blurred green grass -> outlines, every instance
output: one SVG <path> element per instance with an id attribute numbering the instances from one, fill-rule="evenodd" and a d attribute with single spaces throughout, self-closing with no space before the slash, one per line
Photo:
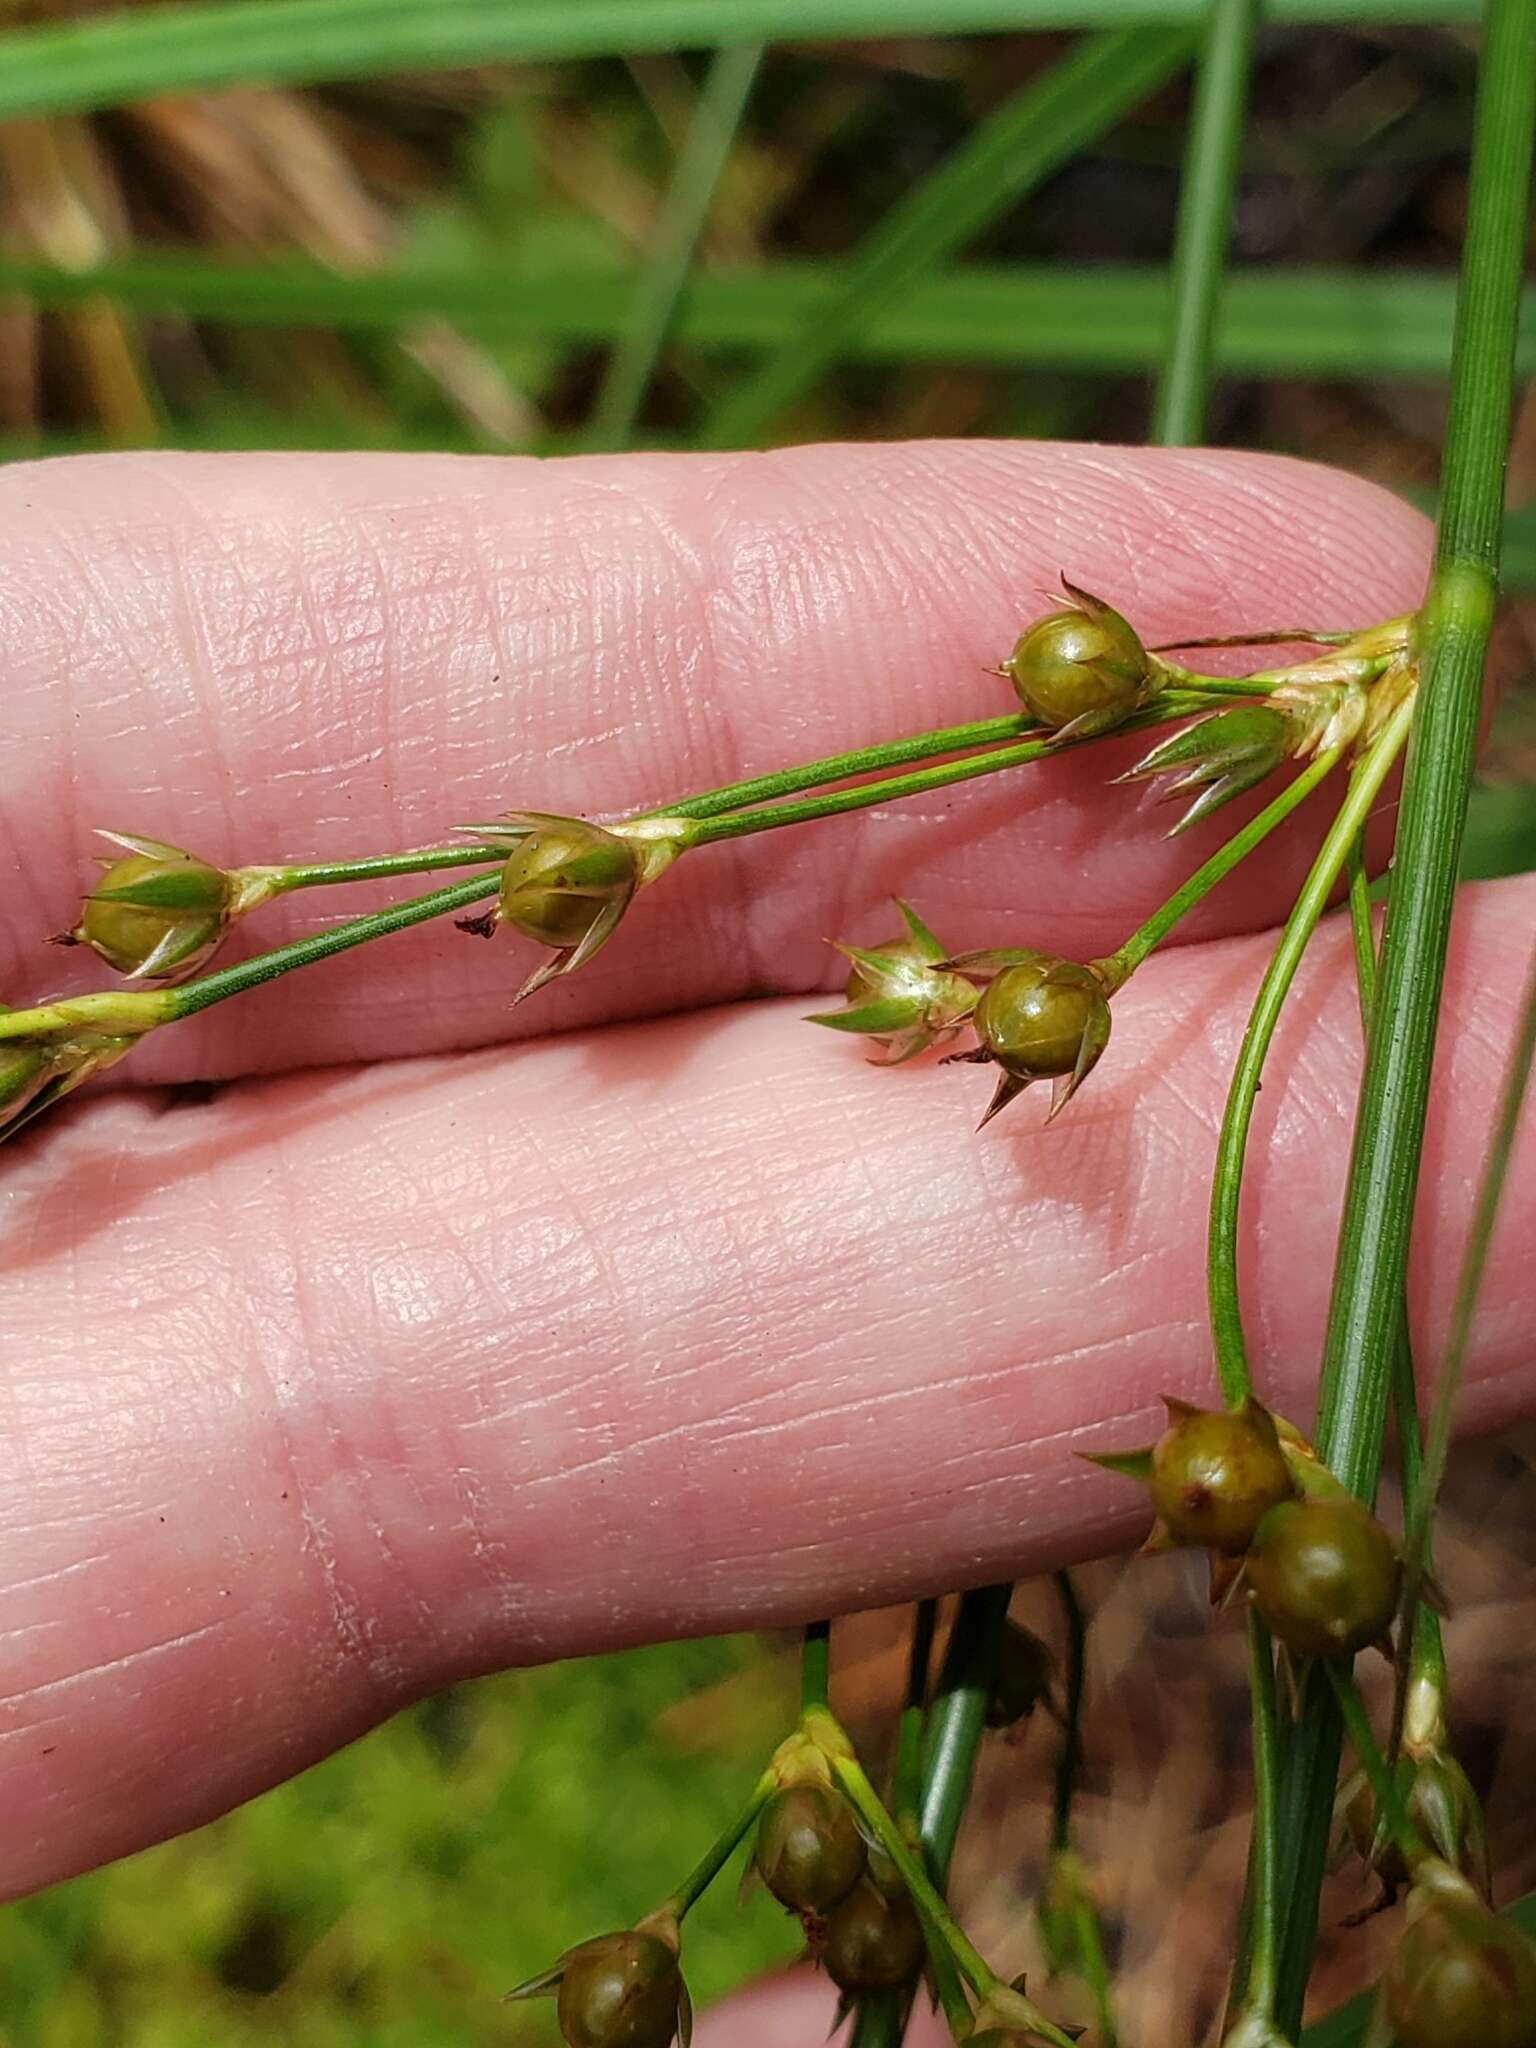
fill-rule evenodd
<path id="1" fill-rule="evenodd" d="M 656 1647 L 486 1679 L 421 1703 L 333 1757 L 204 1829 L 18 1903 L 0 1916 L 0 2042 L 7 2048 L 320 2048 L 462 2048 L 557 2041 L 550 2005 L 500 2005 L 501 1993 L 574 1942 L 646 1912 L 730 1820 L 795 1711 L 794 1667 L 757 1638 L 738 1637 Z M 789 1921 L 761 1891 L 738 1910 L 732 1869 L 689 1920 L 686 1969 L 699 2004 L 796 1951 Z"/>

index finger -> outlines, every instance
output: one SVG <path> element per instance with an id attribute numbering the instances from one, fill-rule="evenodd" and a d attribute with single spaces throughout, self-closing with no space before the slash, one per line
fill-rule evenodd
<path id="1" fill-rule="evenodd" d="M 12 746 L 0 857 L 17 876 L 0 915 L 7 998 L 102 980 L 98 962 L 41 954 L 41 938 L 71 921 L 94 825 L 166 837 L 218 862 L 354 858 L 444 839 L 454 822 L 514 807 L 608 813 L 855 746 L 1015 708 L 1009 689 L 988 674 L 1064 572 L 1127 611 L 1148 640 L 1283 624 L 1360 625 L 1418 602 L 1427 559 L 1426 522 L 1373 485 L 1282 458 L 1025 443 L 806 448 L 770 456 L 642 456 L 557 462 L 425 456 L 116 456 L 17 466 L 0 478 L 0 657 Z M 1232 826 L 1235 810 L 1173 847 L 1147 793 L 1105 788 L 1136 743 L 1123 741 L 920 801 L 699 853 L 636 904 L 623 934 L 580 975 L 516 1014 L 508 1001 L 529 965 L 506 935 L 494 954 L 439 926 L 307 972 L 302 1006 L 274 987 L 151 1042 L 132 1066 L 136 1078 L 210 1075 L 473 1045 L 544 1029 L 827 984 L 829 935 L 878 940 L 882 899 L 900 889 L 956 947 L 987 942 L 1026 904 L 1029 943 L 1083 957 L 1112 948 Z M 1285 906 L 1316 836 L 1314 809 L 1188 924 L 1189 937 L 1269 923 Z M 236 950 L 257 950 L 378 900 L 347 891 L 278 903 L 235 936 Z"/>

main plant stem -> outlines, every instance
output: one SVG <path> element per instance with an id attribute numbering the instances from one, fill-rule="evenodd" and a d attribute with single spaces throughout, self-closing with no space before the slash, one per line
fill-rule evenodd
<path id="1" fill-rule="evenodd" d="M 1513 366 L 1527 229 L 1536 93 L 1536 0 L 1489 0 L 1479 79 L 1435 567 L 1423 616 L 1419 706 L 1405 779 L 1388 909 L 1323 1357 L 1316 1442 L 1333 1472 L 1363 1500 L 1374 1496 L 1420 1164 L 1455 879 L 1476 742 L 1484 660 L 1496 589 Z M 1288 1912 L 1275 2017 L 1286 2027 L 1299 2022 L 1312 1952 L 1338 1754 L 1338 1715 L 1326 1682 L 1311 1683 L 1284 1767 L 1281 1894 Z"/>

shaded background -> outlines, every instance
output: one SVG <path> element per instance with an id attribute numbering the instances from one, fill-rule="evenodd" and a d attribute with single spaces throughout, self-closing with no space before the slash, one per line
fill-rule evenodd
<path id="1" fill-rule="evenodd" d="M 473 70 L 309 90 L 260 86 L 0 124 L 0 458 L 114 445 L 433 447 L 551 451 L 598 442 L 592 413 L 694 111 L 707 59 L 691 54 Z M 432 1701 L 212 1828 L 9 1909 L 0 1919 L 0 2042 L 5 2048 L 416 2047 L 553 2041 L 549 2009 L 499 2006 L 499 1992 L 577 1938 L 645 1911 L 727 1819 L 794 1708 L 793 1651 L 741 1639 L 662 1648 L 487 1681 Z M 854 305 L 834 362 L 784 403 L 741 411 L 761 363 L 811 329 L 868 237 L 1072 46 L 1073 38 L 1036 34 L 778 47 L 765 56 L 700 239 L 697 266 L 631 438 L 688 447 L 745 418 L 749 440 L 992 434 L 1134 440 L 1145 436 L 1188 93 L 1176 77 L 1016 200 L 998 203 L 888 298 Z M 1475 53 L 1464 30 L 1418 28 L 1267 30 L 1256 72 L 1212 440 L 1334 461 L 1433 501 Z M 1240 1631 L 1214 1628 L 1185 1561 L 1085 1573 L 1095 1625 L 1082 1830 L 1120 1972 L 1125 2037 L 1139 2048 L 1186 2048 L 1213 2016 L 1246 1842 L 1246 1684 Z M 1440 1568 L 1458 1603 L 1451 1638 L 1461 1752 L 1492 1808 L 1503 1895 L 1536 1882 L 1525 1812 L 1536 1733 L 1520 1651 L 1536 1624 L 1536 1434 L 1464 1452 L 1453 1477 Z M 1011 1968 L 1033 1964 L 1028 1904 L 1047 1838 L 1050 1737 L 990 1743 L 957 1868 L 957 1893 L 983 1944 Z M 1536 701 L 1527 682 L 1502 707 L 1474 807 L 1468 869 L 1482 875 L 1536 865 Z M 690 1922 L 689 1975 L 701 2001 L 794 1949 L 787 1922 L 761 1895 L 738 1914 L 727 1883 Z M 840 1702 L 876 1752 L 900 1683 L 900 1616 L 850 1623 L 838 1646 Z M 1518 407 L 1507 568 L 1515 589 L 1536 588 L 1536 401 Z M 1349 1878 L 1329 1900 L 1320 2007 L 1369 1979 L 1382 1929 L 1340 1930 L 1361 1889 Z M 7 26 L 89 10 L 0 0 Z M 1052 1628 L 1045 1592 L 1026 1588 L 1017 1608 Z"/>

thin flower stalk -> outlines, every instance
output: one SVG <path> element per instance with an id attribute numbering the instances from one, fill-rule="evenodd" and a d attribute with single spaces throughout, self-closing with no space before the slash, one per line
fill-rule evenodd
<path id="1" fill-rule="evenodd" d="M 1247 1140 L 1265 1058 L 1286 996 L 1305 949 L 1338 880 L 1353 846 L 1407 737 L 1413 715 L 1412 700 L 1402 704 L 1353 772 L 1347 794 L 1303 885 L 1259 988 L 1238 1058 L 1219 1135 L 1209 1232 L 1208 1275 L 1212 1332 L 1221 1389 L 1228 1406 L 1239 1406 L 1253 1391 L 1239 1295 L 1237 1264 L 1239 1204 Z"/>

